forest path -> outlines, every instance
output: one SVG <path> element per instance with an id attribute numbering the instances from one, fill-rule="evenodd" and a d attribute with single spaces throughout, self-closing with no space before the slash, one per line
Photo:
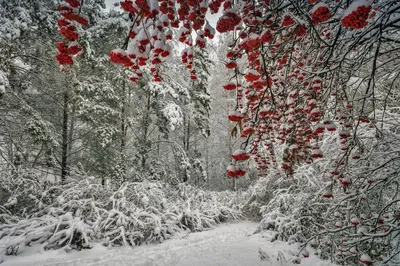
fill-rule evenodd
<path id="1" fill-rule="evenodd" d="M 39 247 L 32 247 L 24 249 L 19 256 L 6 256 L 1 266 L 21 266 L 25 265 L 46 266 L 118 266 L 174 266 L 248 266 L 294 265 L 291 263 L 281 264 L 277 261 L 278 251 L 282 252 L 287 260 L 291 259 L 297 251 L 297 245 L 290 245 L 281 241 L 270 242 L 271 232 L 265 232 L 261 234 L 254 234 L 257 224 L 246 221 L 221 225 L 212 230 L 184 235 L 166 241 L 160 244 L 152 244 L 131 248 L 124 247 L 108 248 L 98 245 L 91 249 L 78 252 L 74 251 L 67 253 L 61 250 L 41 251 Z M 332 264 L 319 260 L 310 249 L 310 258 L 303 259 L 301 265 L 328 266 Z M 259 247 L 268 254 L 269 259 L 261 260 L 259 254 Z"/>

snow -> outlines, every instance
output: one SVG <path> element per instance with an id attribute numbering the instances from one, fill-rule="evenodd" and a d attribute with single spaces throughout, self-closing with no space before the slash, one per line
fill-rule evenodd
<path id="1" fill-rule="evenodd" d="M 345 17 L 354 11 L 356 11 L 358 7 L 362 6 L 366 6 L 370 5 L 369 1 L 365 0 L 357 0 L 353 2 L 352 2 L 348 8 L 344 12 L 342 17 Z"/>
<path id="2" fill-rule="evenodd" d="M 108 248 L 98 244 L 89 250 L 65 252 L 64 250 L 58 250 L 42 251 L 39 246 L 27 247 L 17 256 L 5 256 L 3 266 L 19 266 L 23 265 L 42 266 L 49 266 L 78 265 L 82 266 L 97 265 L 130 265 L 140 266 L 149 265 L 212 266 L 222 265 L 237 266 L 259 266 L 291 265 L 298 252 L 298 245 L 290 245 L 278 240 L 271 243 L 274 233 L 270 231 L 254 234 L 257 227 L 256 223 L 246 221 L 242 222 L 221 225 L 213 230 L 182 235 L 177 238 L 160 243 L 155 243 L 132 248 L 130 247 Z M 329 262 L 318 259 L 314 254 L 315 249 L 309 248 L 310 257 L 302 259 L 300 265 L 319 266 L 334 266 Z M 285 263 L 277 262 L 279 251 L 287 262 Z M 260 254 L 265 258 L 261 261 Z"/>
<path id="3" fill-rule="evenodd" d="M 372 264 L 372 260 L 370 256 L 367 254 L 363 254 L 360 259 L 360 262 L 367 264 Z"/>
<path id="4" fill-rule="evenodd" d="M 183 115 L 181 109 L 178 105 L 173 102 L 169 102 L 162 110 L 163 116 L 168 120 L 169 128 L 173 131 L 174 131 L 176 127 L 182 125 L 183 121 Z"/>
<path id="5" fill-rule="evenodd" d="M 7 75 L 4 71 L 0 70 L 0 84 L 6 86 L 4 87 L 9 86 L 9 81 L 7 77 Z"/>
<path id="6" fill-rule="evenodd" d="M 310 10 L 311 14 L 315 12 L 318 8 L 323 7 L 328 7 L 325 3 L 321 2 L 322 3 L 319 3 L 315 5 L 314 6 L 311 10 L 311 12 Z"/>

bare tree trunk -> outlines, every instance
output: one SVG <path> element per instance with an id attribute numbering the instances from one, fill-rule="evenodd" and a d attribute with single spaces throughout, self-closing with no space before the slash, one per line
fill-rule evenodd
<path id="1" fill-rule="evenodd" d="M 123 184 L 126 180 L 126 167 L 125 163 L 126 159 L 125 157 L 126 141 L 126 102 L 127 104 L 126 97 L 126 84 L 124 79 L 122 89 L 122 99 L 121 120 L 121 129 L 120 150 L 120 158 L 122 170 L 122 182 Z"/>
<path id="2" fill-rule="evenodd" d="M 183 133 L 182 140 L 183 144 L 183 148 L 186 152 L 186 140 L 187 142 L 186 133 L 187 133 L 186 128 L 186 124 L 187 116 L 186 111 L 184 111 L 183 120 Z"/>
<path id="3" fill-rule="evenodd" d="M 72 108 L 70 116 L 69 114 L 70 119 L 68 137 L 68 150 L 67 157 L 70 157 L 71 153 L 72 155 L 73 140 L 75 124 L 75 119 L 76 105 L 75 100 L 72 104 Z"/>
<path id="4" fill-rule="evenodd" d="M 186 141 L 186 151 L 188 151 L 190 147 L 190 118 L 188 114 L 187 121 L 187 126 Z"/>
<path id="5" fill-rule="evenodd" d="M 144 145 L 147 145 L 147 141 L 149 125 L 149 118 L 150 112 L 151 96 L 150 92 L 147 92 L 147 104 L 145 114 L 144 113 L 142 124 L 144 128 L 143 131 L 143 137 L 142 142 L 143 140 Z M 146 150 L 147 151 L 142 154 L 141 162 L 141 166 L 144 171 L 146 167 L 147 155 L 148 157 L 148 151 Z"/>
<path id="6" fill-rule="evenodd" d="M 157 155 L 159 158 L 160 154 L 160 135 L 158 135 L 157 150 Z"/>
<path id="7" fill-rule="evenodd" d="M 210 177 L 209 162 L 210 158 L 209 153 L 209 146 L 208 142 L 205 143 L 206 147 L 206 166 L 207 180 L 206 178 L 207 187 L 209 187 L 210 181 Z"/>
<path id="8" fill-rule="evenodd" d="M 68 157 L 68 124 L 69 116 L 68 109 L 69 97 L 70 97 L 68 88 L 65 89 L 63 96 L 63 113 L 62 134 L 62 146 L 61 175 L 61 179 L 62 183 L 64 183 L 67 175 L 69 174 L 68 165 L 68 161 L 67 163 Z"/>

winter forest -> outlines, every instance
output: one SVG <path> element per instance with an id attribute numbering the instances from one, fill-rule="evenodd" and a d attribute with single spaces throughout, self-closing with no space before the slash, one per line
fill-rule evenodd
<path id="1" fill-rule="evenodd" d="M 7 265 L 286 265 L 400 265 L 400 0 L 0 0 L 0 265 Z"/>

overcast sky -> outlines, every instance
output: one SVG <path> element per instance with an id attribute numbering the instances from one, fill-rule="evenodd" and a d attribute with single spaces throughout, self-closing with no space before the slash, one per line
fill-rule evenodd
<path id="1" fill-rule="evenodd" d="M 114 3 L 118 3 L 121 1 L 117 0 L 105 0 L 107 7 L 110 8 L 112 7 Z"/>

